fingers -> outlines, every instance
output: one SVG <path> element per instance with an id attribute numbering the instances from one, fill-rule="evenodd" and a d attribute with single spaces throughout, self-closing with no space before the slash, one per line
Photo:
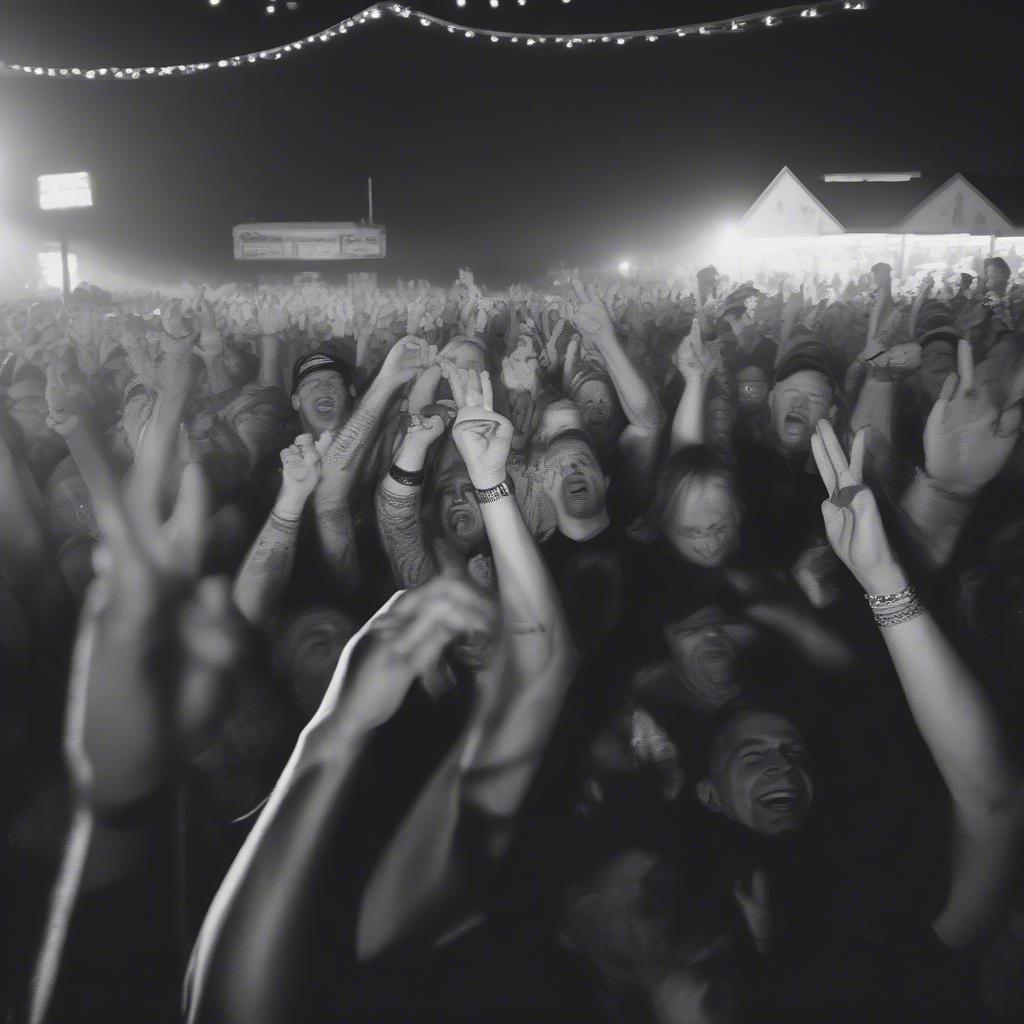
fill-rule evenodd
<path id="1" fill-rule="evenodd" d="M 482 396 L 482 404 L 484 409 L 493 410 L 493 390 L 489 372 L 484 370 L 479 376 L 479 380 Z"/>
<path id="2" fill-rule="evenodd" d="M 933 415 L 941 416 L 944 412 L 946 407 L 958 389 L 960 378 L 956 372 L 951 372 L 944 381 L 938 398 L 933 407 Z"/>
<path id="3" fill-rule="evenodd" d="M 824 445 L 825 451 L 830 461 L 837 480 L 842 486 L 849 483 L 850 467 L 845 454 L 831 424 L 823 418 L 817 425 L 816 429 Z"/>
<path id="4" fill-rule="evenodd" d="M 837 485 L 837 476 L 827 452 L 823 441 L 816 430 L 811 436 L 811 443 L 812 453 L 820 475 L 830 496 L 836 493 Z"/>
<path id="5" fill-rule="evenodd" d="M 957 369 L 960 379 L 959 393 L 962 394 L 972 389 L 974 384 L 974 367 L 973 356 L 970 341 L 961 338 L 958 343 L 957 354 Z"/>
<path id="6" fill-rule="evenodd" d="M 868 428 L 864 426 L 855 436 L 851 448 L 849 468 L 849 472 L 855 484 L 863 483 L 863 468 Z"/>
<path id="7" fill-rule="evenodd" d="M 1001 413 L 997 422 L 995 432 L 997 436 L 1005 438 L 1014 437 L 1020 433 L 1022 424 L 1022 406 L 1018 403 L 1006 409 Z"/>

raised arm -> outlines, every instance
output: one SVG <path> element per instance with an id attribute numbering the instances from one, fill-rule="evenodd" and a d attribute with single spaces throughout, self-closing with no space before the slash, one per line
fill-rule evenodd
<path id="1" fill-rule="evenodd" d="M 439 415 L 422 415 L 410 414 L 408 427 L 390 470 L 380 481 L 375 497 L 375 510 L 378 530 L 390 563 L 395 582 L 400 589 L 416 587 L 434 575 L 436 570 L 426 542 L 422 521 L 422 493 L 425 461 L 431 444 L 444 432 L 444 419 Z"/>
<path id="2" fill-rule="evenodd" d="M 295 1010 L 308 979 L 308 955 L 322 939 L 315 932 L 324 876 L 340 869 L 329 857 L 339 829 L 360 832 L 363 823 L 345 818 L 357 770 L 373 734 L 394 716 L 414 679 L 432 667 L 444 649 L 454 638 L 489 628 L 475 590 L 449 578 L 438 578 L 416 591 L 396 595 L 347 646 L 320 709 L 302 733 L 289 762 L 212 903 L 194 948 L 186 990 L 186 1019 L 190 1022 L 216 1021 L 220 1024 L 284 1024 L 296 1020 Z M 351 933 L 355 921 L 339 921 L 339 931 Z"/>
<path id="3" fill-rule="evenodd" d="M 330 442 L 322 456 L 322 477 L 313 497 L 317 528 L 328 568 L 343 594 L 355 591 L 360 579 L 358 556 L 354 541 L 353 500 L 363 460 L 375 441 L 386 412 L 399 389 L 414 378 L 436 360 L 436 350 L 421 339 L 406 337 L 393 347 L 386 357 L 379 373 L 349 419 Z"/>
<path id="4" fill-rule="evenodd" d="M 674 360 L 683 378 L 684 388 L 672 422 L 670 448 L 673 453 L 688 445 L 703 444 L 705 440 L 705 408 L 708 383 L 715 370 L 716 359 L 709 343 L 701 339 L 700 318 L 695 314 L 688 334 L 682 341 L 674 356 Z"/>
<path id="5" fill-rule="evenodd" d="M 899 502 L 910 538 L 928 566 L 936 571 L 948 564 L 963 529 L 975 507 L 982 488 L 1002 470 L 1019 440 L 1021 428 L 1021 402 L 1024 397 L 1024 368 L 1018 371 L 1007 390 L 1007 397 L 1002 409 L 996 406 L 986 388 L 975 383 L 973 360 L 969 341 L 961 340 L 958 346 L 958 371 L 949 375 L 929 415 L 924 434 L 925 464 L 915 477 Z"/>
<path id="6" fill-rule="evenodd" d="M 159 422 L 148 431 L 148 461 L 138 469 L 128 500 L 123 501 L 109 469 L 91 447 L 92 494 L 104 555 L 98 577 L 87 593 L 69 687 L 65 756 L 73 801 L 71 826 L 56 883 L 31 992 L 30 1021 L 42 1022 L 62 981 L 61 968 L 66 941 L 94 946 L 110 972 L 141 971 L 154 980 L 176 973 L 177 963 L 140 962 L 135 930 L 145 928 L 166 938 L 165 948 L 172 948 L 175 929 L 172 901 L 159 898 L 175 875 L 171 815 L 174 777 L 197 738 L 212 728 L 223 701 L 226 678 L 243 646 L 240 622 L 230 603 L 227 581 L 202 577 L 200 568 L 207 507 L 206 490 L 198 466 L 186 467 L 170 518 L 162 515 L 162 496 L 175 473 L 177 432 L 172 422 Z M 81 891 L 94 868 L 118 881 L 127 873 L 150 879 L 149 897 L 131 904 L 139 918 L 121 932 L 94 917 L 69 935 L 69 926 Z M 68 993 L 81 1017 L 103 1016 L 106 1008 L 83 1006 L 77 993 Z M 163 1017 L 169 1006 L 139 1008 L 145 1018 Z"/>
<path id="7" fill-rule="evenodd" d="M 821 506 L 830 543 L 863 587 L 895 667 L 913 717 L 949 792 L 953 814 L 952 880 L 945 905 L 931 925 L 944 944 L 955 949 L 967 948 L 984 937 L 1005 910 L 1007 887 L 1012 881 L 1024 807 L 1020 780 L 1010 758 L 998 722 L 984 692 L 917 597 L 890 549 L 873 495 L 862 483 L 864 433 L 856 437 L 848 462 L 829 424 L 822 420 L 812 441 L 814 456 L 831 497 Z"/>
<path id="8" fill-rule="evenodd" d="M 658 448 L 665 423 L 664 411 L 654 391 L 640 373 L 619 342 L 612 319 L 604 303 L 595 291 L 589 295 L 577 284 L 581 305 L 576 314 L 576 323 L 582 335 L 595 346 L 602 356 L 628 422 L 619 442 L 625 465 L 633 467 L 631 486 L 646 494 L 653 482 L 656 467 Z"/>
<path id="9" fill-rule="evenodd" d="M 300 522 L 304 509 L 320 478 L 320 455 L 311 434 L 298 435 L 293 444 L 281 452 L 282 470 L 281 488 L 270 515 L 246 556 L 234 582 L 233 597 L 238 608 L 249 622 L 255 625 L 263 625 L 268 621 L 287 587 L 293 566 Z"/>
<path id="10" fill-rule="evenodd" d="M 508 485 L 506 463 L 513 435 L 512 423 L 492 410 L 489 376 L 454 372 L 450 376 L 460 411 L 452 432 L 478 496 L 494 558 L 506 656 L 495 655 L 476 666 L 479 691 L 474 711 L 460 740 L 428 784 L 382 858 L 366 891 L 360 917 L 357 947 L 361 956 L 368 959 L 414 935 L 433 938 L 480 907 L 480 886 L 509 845 L 518 811 L 541 761 L 576 666 L 569 630 L 558 594 Z"/>

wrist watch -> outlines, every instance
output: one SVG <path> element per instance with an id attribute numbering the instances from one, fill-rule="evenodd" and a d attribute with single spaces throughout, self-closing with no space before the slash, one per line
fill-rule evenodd
<path id="1" fill-rule="evenodd" d="M 494 502 L 514 495 L 514 484 L 511 478 L 506 476 L 505 480 L 492 487 L 483 489 L 475 488 L 477 499 L 480 504 Z"/>

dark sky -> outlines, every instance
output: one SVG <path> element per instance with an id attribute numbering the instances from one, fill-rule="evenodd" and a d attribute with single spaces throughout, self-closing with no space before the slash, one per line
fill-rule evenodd
<path id="1" fill-rule="evenodd" d="M 248 220 L 357 219 L 365 215 L 365 177 L 374 176 L 377 219 L 389 227 L 390 259 L 372 267 L 388 278 L 418 274 L 449 280 L 461 264 L 490 281 L 535 277 L 559 259 L 588 267 L 676 244 L 745 209 L 784 162 L 805 173 L 849 169 L 1024 170 L 1021 89 L 1024 19 L 1012 0 L 875 0 L 868 11 L 791 24 L 771 31 L 572 50 L 516 47 L 457 37 L 388 17 L 366 29 L 274 63 L 183 78 L 101 83 L 0 77 L 0 238 L 52 237 L 52 227 L 33 207 L 36 174 L 85 168 L 93 173 L 96 205 L 73 229 L 121 270 L 231 276 L 252 271 L 231 261 L 231 225 Z M 26 64 L 127 65 L 214 59 L 303 36 L 364 7 L 360 0 L 302 0 L 299 12 L 265 16 L 263 0 L 144 0 L 5 0 L 0 7 L 0 59 Z M 578 32 L 643 27 L 750 12 L 762 6 L 749 0 L 530 0 L 524 9 L 507 0 L 494 12 L 485 0 L 421 0 L 430 13 L 488 27 Z"/>

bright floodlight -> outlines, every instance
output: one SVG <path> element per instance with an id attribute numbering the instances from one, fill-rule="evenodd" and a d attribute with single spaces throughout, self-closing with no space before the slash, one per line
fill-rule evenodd
<path id="1" fill-rule="evenodd" d="M 212 6 L 217 6 L 220 4 L 221 0 L 209 0 L 209 5 Z"/>
<path id="2" fill-rule="evenodd" d="M 739 226 L 732 222 L 728 222 L 719 226 L 716 233 L 720 242 L 729 242 L 739 238 Z"/>
<path id="3" fill-rule="evenodd" d="M 618 268 L 620 273 L 625 276 L 629 274 L 632 268 L 631 262 L 627 260 L 622 260 L 619 264 Z"/>
<path id="4" fill-rule="evenodd" d="M 47 210 L 92 207 L 92 199 L 90 177 L 86 171 L 70 173 L 38 176 L 40 210 Z"/>

